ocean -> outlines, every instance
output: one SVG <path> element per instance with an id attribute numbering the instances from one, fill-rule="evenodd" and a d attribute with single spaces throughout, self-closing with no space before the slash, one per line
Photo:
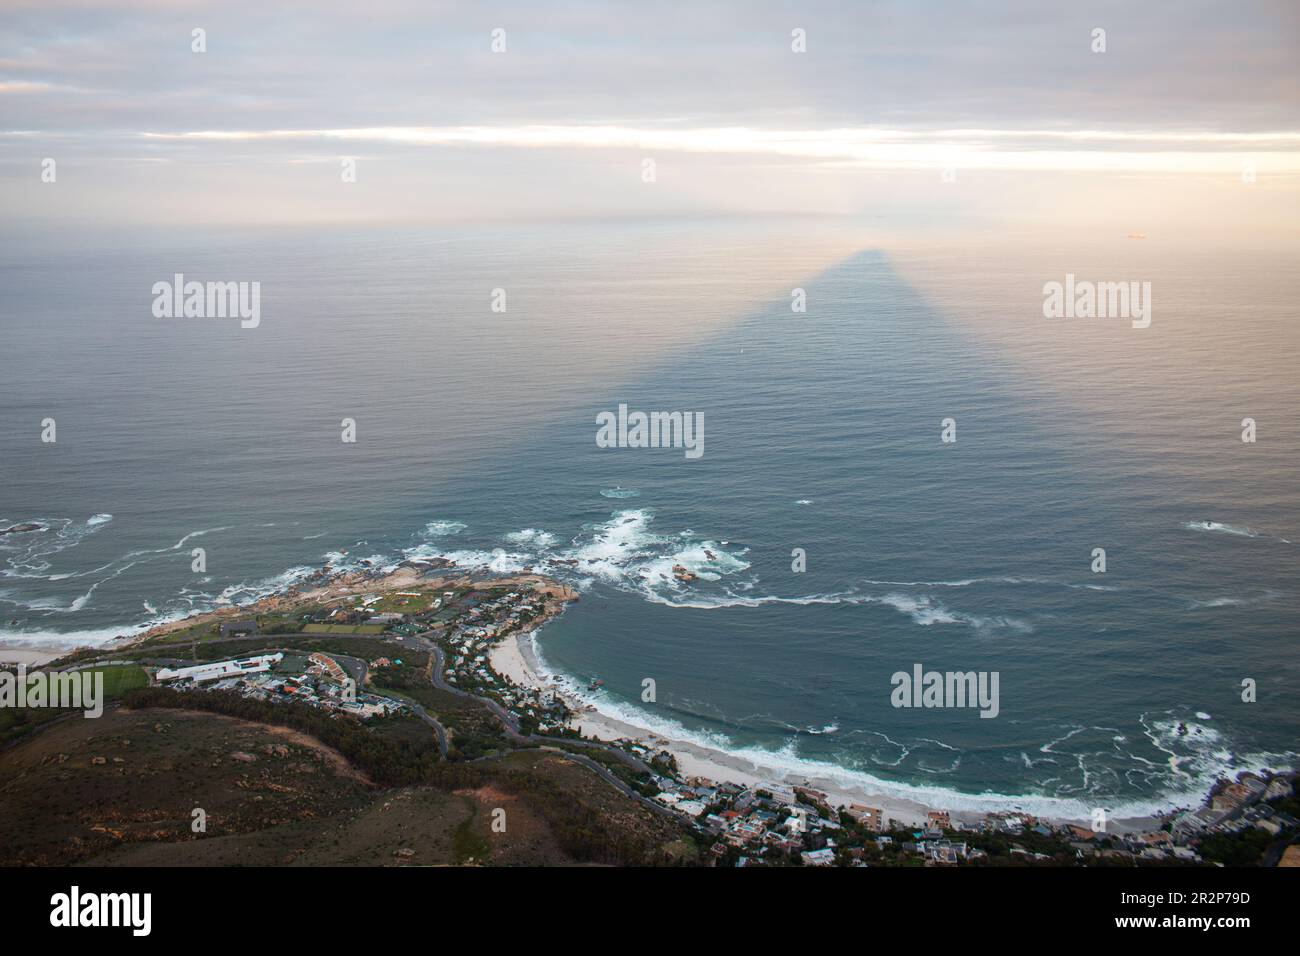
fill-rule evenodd
<path id="1" fill-rule="evenodd" d="M 583 598 L 537 637 L 542 657 L 601 706 L 633 722 L 808 776 L 831 773 L 867 788 L 961 809 L 1013 804 L 1048 814 L 1132 816 L 1196 802 L 1219 774 L 1295 763 L 1300 735 L 1300 431 L 1294 251 L 1171 237 L 1016 235 L 999 241 L 912 221 L 662 221 L 445 228 L 84 232 L 8 238 L 0 251 L 5 376 L 0 379 L 0 527 L 34 520 L 46 531 L 0 536 L 0 645 L 53 647 L 98 642 L 194 611 L 257 599 L 318 569 L 436 557 L 503 572 L 530 566 L 577 584 Z M 261 321 L 154 318 L 151 287 L 179 272 L 197 280 L 261 282 Z M 1043 285 L 1067 277 L 1152 282 L 1152 321 L 1044 318 Z M 997 672 L 1001 696 L 995 720 L 968 708 L 895 708 L 891 676 L 925 670 Z M 597 414 L 628 408 L 703 414 L 703 450 L 597 447 Z M 340 441 L 343 419 L 356 422 L 356 443 Z M 57 441 L 41 442 L 44 419 L 56 420 Z M 1243 418 L 1256 421 L 1256 442 L 1242 442 Z M 191 571 L 194 547 L 205 549 L 206 571 Z M 955 422 L 956 442 L 940 440 L 945 418 Z M 793 289 L 805 293 L 806 312 L 791 311 Z"/>

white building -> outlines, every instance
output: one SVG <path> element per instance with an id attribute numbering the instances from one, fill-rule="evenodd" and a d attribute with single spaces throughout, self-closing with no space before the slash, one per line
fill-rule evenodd
<path id="1" fill-rule="evenodd" d="M 800 855 L 805 865 L 810 866 L 830 866 L 834 865 L 835 859 L 834 850 L 825 848 L 817 850 L 802 852 Z"/>
<path id="2" fill-rule="evenodd" d="M 273 664 L 280 662 L 283 658 L 282 652 L 243 659 L 214 662 L 176 669 L 162 668 L 157 671 L 155 676 L 158 681 L 191 680 L 197 683 L 268 671 Z"/>

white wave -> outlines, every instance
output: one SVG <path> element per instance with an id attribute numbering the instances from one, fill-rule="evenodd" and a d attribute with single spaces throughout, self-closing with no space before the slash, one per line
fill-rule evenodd
<path id="1" fill-rule="evenodd" d="M 1246 597 L 1222 596 L 1206 599 L 1189 601 L 1188 608 L 1192 610 L 1237 606 L 1248 606 L 1268 602 L 1277 597 L 1277 592 L 1268 590 L 1261 594 Z"/>
<path id="2" fill-rule="evenodd" d="M 625 489 L 617 486 L 614 488 L 601 490 L 599 493 L 604 497 L 612 499 L 626 499 L 639 497 L 640 492 L 632 489 Z"/>
<path id="3" fill-rule="evenodd" d="M 88 536 L 97 532 L 113 516 L 109 515 L 96 515 L 83 524 L 69 518 L 28 518 L 18 523 L 32 523 L 41 526 L 41 533 L 32 535 L 24 534 L 0 536 L 0 550 L 15 555 L 6 559 L 6 568 L 3 573 L 7 577 L 45 579 L 52 565 L 45 559 L 77 546 Z"/>
<path id="4" fill-rule="evenodd" d="M 988 616 L 952 611 L 928 595 L 910 595 L 898 593 L 891 593 L 878 598 L 869 598 L 868 603 L 883 603 L 908 616 L 919 625 L 947 624 L 964 625 L 979 630 L 1003 629 L 1023 633 L 1032 633 L 1033 627 L 1028 622 L 1005 616 Z"/>
<path id="5" fill-rule="evenodd" d="M 425 525 L 424 534 L 431 536 L 442 536 L 455 535 L 467 529 L 468 526 L 464 523 L 452 520 L 432 520 Z"/>
<path id="6" fill-rule="evenodd" d="M 1115 591 L 1121 588 L 1113 586 L 1058 581 L 1042 578 L 1011 576 L 992 576 L 959 579 L 898 581 L 892 580 L 864 579 L 863 584 L 874 586 L 963 588 L 981 584 L 1037 585 L 1103 591 Z"/>
<path id="7" fill-rule="evenodd" d="M 737 607 L 759 607 L 772 604 L 811 605 L 884 605 L 906 615 L 921 627 L 942 624 L 969 626 L 977 630 L 1009 630 L 1021 633 L 1033 632 L 1033 625 L 1019 619 L 1002 616 L 988 616 L 952 611 L 931 596 L 894 593 L 875 595 L 846 592 L 789 597 L 771 595 L 755 597 L 730 593 L 719 595 L 703 595 L 680 598 L 669 596 L 651 595 L 652 601 L 674 607 L 709 610 Z"/>
<path id="8" fill-rule="evenodd" d="M 854 790 L 866 795 L 878 795 L 961 812 L 989 812 L 1020 811 L 1052 819 L 1089 820 L 1099 803 L 1098 796 L 1070 797 L 1043 793 L 1011 794 L 988 791 L 976 795 L 937 785 L 907 783 L 881 778 L 865 770 L 800 755 L 793 739 L 776 749 L 738 745 L 722 732 L 688 729 L 679 722 L 613 699 L 604 691 L 587 692 L 584 683 L 552 668 L 543 657 L 534 633 L 533 652 L 546 678 L 560 683 L 570 693 L 605 716 L 639 728 L 656 737 L 713 751 L 725 761 L 739 762 L 746 772 L 772 780 Z M 1183 788 L 1171 788 L 1157 796 L 1116 802 L 1106 808 L 1112 820 L 1148 817 L 1177 808 L 1198 806 L 1216 777 L 1213 769 Z M 1284 768 L 1295 755 L 1264 755 L 1230 760 L 1235 770 Z M 957 750 L 939 741 L 930 741 L 942 749 Z M 943 773 L 945 768 L 930 768 L 928 772 Z"/>
<path id="9" fill-rule="evenodd" d="M 1046 793 L 1010 794 L 989 791 L 973 794 L 938 785 L 907 783 L 881 778 L 862 769 L 800 755 L 796 738 L 775 749 L 738 745 L 723 733 L 685 728 L 680 722 L 610 698 L 606 691 L 588 692 L 585 683 L 556 670 L 545 660 L 535 631 L 531 637 L 534 655 L 545 678 L 563 685 L 566 691 L 605 716 L 642 729 L 653 736 L 714 751 L 721 759 L 741 762 L 746 772 L 778 782 L 803 783 L 822 788 L 830 786 L 962 812 L 995 812 L 1018 811 L 1056 820 L 1090 820 L 1096 807 L 1107 804 L 1100 796 L 1059 796 Z M 1239 757 L 1220 752 L 1219 759 L 1181 787 L 1167 787 L 1156 796 L 1117 801 L 1105 806 L 1112 821 L 1150 817 L 1176 809 L 1199 807 L 1210 786 L 1220 777 L 1246 770 L 1260 771 L 1286 769 L 1292 765 L 1297 754 L 1261 754 Z M 957 754 L 947 768 L 917 768 L 930 773 L 948 773 L 962 758 L 959 750 L 939 740 L 927 742 Z M 1054 755 L 1052 742 L 1039 750 Z M 915 750 L 900 746 L 905 757 Z"/>
<path id="10" fill-rule="evenodd" d="M 557 541 L 556 536 L 539 529 L 527 528 L 522 530 L 505 535 L 505 539 L 514 544 L 536 547 L 540 549 L 546 549 L 554 546 Z"/>
<path id="11" fill-rule="evenodd" d="M 593 527 L 590 541 L 565 552 L 565 559 L 577 561 L 582 571 L 611 582 L 623 582 L 628 564 L 635 558 L 649 556 L 653 547 L 664 544 L 665 540 L 651 533 L 649 527 L 653 517 L 651 511 L 642 509 L 616 512 L 609 520 Z"/>
<path id="12" fill-rule="evenodd" d="M 726 593 L 718 595 L 695 595 L 681 598 L 670 596 L 650 595 L 652 602 L 674 607 L 707 610 L 721 609 L 735 607 L 759 607 L 771 604 L 813 605 L 820 604 L 864 603 L 859 596 L 846 594 L 832 594 L 785 597 L 771 595 L 756 597 L 752 597 Z"/>
<path id="13" fill-rule="evenodd" d="M 83 609 L 90 600 L 97 589 L 103 584 L 117 577 L 141 562 L 137 561 L 131 561 L 118 568 L 110 574 L 92 583 L 88 590 L 65 606 L 50 598 L 46 598 L 29 601 L 16 600 L 4 598 L 5 603 L 9 603 L 39 611 L 58 613 L 75 613 Z"/>
<path id="14" fill-rule="evenodd" d="M 317 568 L 306 566 L 296 566 L 276 575 L 253 582 L 247 581 L 227 586 L 213 599 L 213 603 L 221 606 L 250 604 L 270 595 L 279 593 L 303 581 L 317 572 Z"/>
<path id="15" fill-rule="evenodd" d="M 118 566 L 110 576 L 112 578 L 147 559 L 176 552 L 193 538 L 220 531 L 228 530 L 230 526 L 198 530 L 185 535 L 173 545 L 155 549 L 134 550 L 94 568 L 75 572 L 47 573 L 52 566 L 47 561 L 39 560 L 76 546 L 87 536 L 111 519 L 112 515 L 96 515 L 81 527 L 67 519 L 58 519 L 65 524 L 57 529 L 54 543 L 29 549 L 23 556 L 9 560 L 9 568 L 0 573 L 4 577 L 39 580 L 57 581 L 90 577 Z M 79 610 L 83 603 L 63 608 L 47 606 L 35 609 L 60 610 Z"/>
<path id="16" fill-rule="evenodd" d="M 1226 596 L 1200 601 L 1192 601 L 1189 605 L 1189 609 L 1201 609 L 1244 605 L 1250 603 L 1245 599 L 1235 598 Z"/>
<path id="17" fill-rule="evenodd" d="M 1246 527 L 1205 520 L 1203 521 L 1188 522 L 1183 526 L 1189 530 L 1217 532 L 1252 538 L 1259 537 L 1259 534 Z"/>
<path id="18" fill-rule="evenodd" d="M 632 571 L 650 587 L 666 585 L 675 588 L 680 587 L 673 575 L 675 567 L 681 567 L 694 574 L 701 580 L 712 581 L 720 580 L 723 575 L 732 574 L 748 569 L 750 564 L 737 556 L 723 550 L 719 544 L 711 541 L 703 541 L 639 564 Z"/>
<path id="19" fill-rule="evenodd" d="M 807 506 L 813 504 L 812 500 L 808 499 L 799 499 L 794 502 L 795 505 L 802 506 Z"/>
<path id="20" fill-rule="evenodd" d="M 445 557 L 443 549 L 431 544 L 423 544 L 403 549 L 402 554 L 405 559 L 417 562 L 426 562 Z"/>
<path id="21" fill-rule="evenodd" d="M 577 562 L 576 570 L 625 589 L 636 590 L 652 600 L 659 596 L 658 588 L 673 592 L 681 590 L 682 585 L 675 576 L 675 568 L 683 568 L 705 581 L 717 581 L 723 576 L 746 570 L 750 565 L 735 553 L 724 550 L 719 543 L 709 540 L 692 540 L 693 533 L 688 529 L 670 537 L 659 535 L 650 530 L 654 513 L 646 509 L 617 511 L 610 519 L 591 528 L 591 539 L 563 553 L 562 559 Z"/>
<path id="22" fill-rule="evenodd" d="M 28 645 L 55 650 L 70 650 L 84 646 L 99 646 L 117 638 L 133 636 L 153 624 L 130 624 L 126 625 L 74 631 L 22 631 L 0 630 L 0 646 L 24 646 Z"/>
<path id="23" fill-rule="evenodd" d="M 660 592 L 675 593 L 683 590 L 673 571 L 678 566 L 685 568 L 707 583 L 751 567 L 736 551 L 728 551 L 712 540 L 697 540 L 689 529 L 666 537 L 650 530 L 654 517 L 650 509 L 626 509 L 612 513 L 608 520 L 588 526 L 566 548 L 557 549 L 557 535 L 537 528 L 526 528 L 503 536 L 513 548 L 462 548 L 450 550 L 434 542 L 425 542 L 402 550 L 405 559 L 417 561 L 445 560 L 460 566 L 510 573 L 529 568 L 543 569 L 586 588 L 595 580 L 654 599 Z"/>
<path id="24" fill-rule="evenodd" d="M 26 600 L 7 598 L 0 598 L 5 603 L 30 610 L 51 613 L 71 613 L 81 610 L 89 600 L 95 587 L 91 589 L 73 600 L 66 605 L 55 598 L 41 598 Z"/>
<path id="25" fill-rule="evenodd" d="M 164 622 L 228 606 L 243 606 L 300 584 L 319 572 L 315 567 L 297 566 L 270 577 L 228 585 L 216 595 L 184 587 L 167 605 L 163 614 L 146 600 L 143 607 L 152 617 L 146 622 L 109 629 L 73 631 L 17 631 L 0 634 L 0 639 L 63 646 L 68 643 L 101 642 L 119 634 L 134 633 Z M 14 577 L 39 577 L 54 580 L 84 577 L 112 569 L 110 573 L 94 581 L 87 590 L 70 601 L 48 598 L 24 600 L 7 590 L 0 601 L 43 613 L 74 614 L 85 608 L 99 587 L 136 566 L 177 553 L 194 538 L 229 529 L 230 525 L 190 532 L 168 547 L 136 551 L 89 571 L 55 575 L 9 574 Z M 339 550 L 324 556 L 341 570 L 369 569 L 389 572 L 397 567 L 389 555 L 375 554 L 365 558 L 349 557 L 347 551 Z M 97 526 L 89 525 L 80 529 L 67 519 L 59 519 L 62 525 L 58 530 L 66 536 L 73 535 L 77 539 L 63 546 L 69 547 Z M 199 583 L 211 583 L 211 576 Z"/>
<path id="26" fill-rule="evenodd" d="M 216 528 L 204 529 L 191 532 L 182 537 L 173 548 L 180 549 L 191 539 L 226 530 L 229 530 L 231 526 L 221 526 Z"/>
<path id="27" fill-rule="evenodd" d="M 151 555 L 162 555 L 182 549 L 186 543 L 195 538 L 230 529 L 233 526 L 219 526 L 219 527 L 197 530 L 186 534 L 173 545 L 156 549 L 147 549 L 132 551 L 123 556 L 122 560 Z"/>
<path id="28" fill-rule="evenodd" d="M 497 548 L 489 551 L 481 550 L 465 550 L 448 552 L 438 555 L 460 567 L 488 570 L 497 573 L 512 573 L 521 571 L 527 566 L 531 566 L 536 563 L 529 555 L 507 552 L 503 549 Z"/>
<path id="29" fill-rule="evenodd" d="M 924 626 L 936 624 L 955 624 L 964 623 L 961 618 L 927 595 L 909 595 L 897 593 L 882 596 L 879 601 L 912 618 L 915 623 Z"/>

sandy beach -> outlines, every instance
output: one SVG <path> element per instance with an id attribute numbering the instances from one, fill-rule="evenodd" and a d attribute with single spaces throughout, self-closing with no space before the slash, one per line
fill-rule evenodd
<path id="1" fill-rule="evenodd" d="M 958 810 L 869 789 L 829 768 L 826 774 L 805 775 L 746 753 L 731 752 L 651 729 L 600 709 L 600 698 L 592 699 L 564 676 L 552 673 L 536 653 L 536 629 L 507 637 L 491 649 L 488 662 L 495 672 L 519 686 L 556 692 L 574 713 L 572 725 L 586 737 L 612 742 L 626 739 L 653 750 L 666 750 L 674 756 L 682 776 L 753 786 L 770 785 L 799 786 L 823 793 L 833 808 L 858 804 L 881 809 L 886 817 L 906 826 L 924 826 L 931 810 L 948 810 L 952 819 L 975 824 L 984 818 L 986 810 Z M 538 574 L 482 575 L 453 567 L 425 568 L 403 566 L 381 575 L 363 572 L 331 573 L 324 568 L 318 578 L 247 605 L 225 607 L 162 624 L 144 632 L 110 641 L 106 648 L 134 645 L 201 622 L 290 609 L 302 604 L 333 601 L 364 593 L 383 593 L 398 589 L 437 589 L 456 586 L 528 586 L 544 596 L 548 608 L 542 623 L 562 611 L 565 604 L 579 598 L 575 589 Z M 38 666 L 58 657 L 67 651 L 30 646 L 22 648 L 0 648 L 0 662 Z M 1149 818 L 1111 821 L 1120 829 L 1146 829 L 1154 822 Z M 1016 812 L 1013 801 L 989 806 L 991 811 Z M 1058 817 L 1053 822 L 1087 822 L 1078 819 Z"/>
<path id="2" fill-rule="evenodd" d="M 9 647 L 0 647 L 0 664 L 24 665 L 28 667 L 43 665 L 60 656 L 65 652 L 58 650 Z"/>
<path id="3" fill-rule="evenodd" d="M 571 724 L 587 737 L 608 741 L 629 740 L 655 750 L 666 750 L 675 756 L 683 778 L 700 777 L 717 782 L 730 782 L 743 785 L 779 784 L 805 787 L 826 794 L 829 804 L 835 808 L 858 804 L 881 809 L 886 817 L 906 826 L 925 826 L 929 811 L 946 811 L 954 821 L 977 825 L 991 810 L 958 810 L 873 791 L 832 775 L 806 776 L 736 754 L 657 732 L 600 711 L 597 704 L 575 692 L 573 685 L 550 671 L 539 658 L 534 646 L 535 631 L 512 635 L 491 650 L 488 661 L 493 670 L 520 686 L 553 691 L 564 700 L 575 714 Z M 1152 816 L 1110 820 L 1115 832 L 1148 830 L 1159 826 L 1160 821 Z M 1088 824 L 1085 818 L 1038 815 L 1040 819 L 1057 824 Z M 999 812 L 1018 812 L 1010 801 L 997 807 Z"/>
<path id="4" fill-rule="evenodd" d="M 742 756 L 703 746 L 691 741 L 671 738 L 600 712 L 551 675 L 539 661 L 532 645 L 533 631 L 511 636 L 493 648 L 488 658 L 493 671 L 521 686 L 555 691 L 576 714 L 571 724 L 586 736 L 607 741 L 631 740 L 650 748 L 666 750 L 673 754 L 684 777 L 699 777 L 718 782 L 730 782 L 743 785 L 783 784 L 803 786 L 826 794 L 831 805 L 837 807 L 858 803 L 882 809 L 886 816 L 908 826 L 925 824 L 928 807 L 918 802 L 912 802 L 855 788 L 830 778 L 798 776 L 751 761 Z M 979 819 L 980 814 L 970 814 L 970 820 Z"/>

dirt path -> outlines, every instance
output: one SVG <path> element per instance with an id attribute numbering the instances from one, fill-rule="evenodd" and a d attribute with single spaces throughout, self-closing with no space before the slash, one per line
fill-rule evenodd
<path id="1" fill-rule="evenodd" d="M 363 772 L 350 763 L 341 753 L 312 736 L 291 728 L 275 724 L 247 720 L 205 710 L 188 710 L 180 708 L 161 708 L 155 707 L 133 711 L 123 707 L 124 712 L 156 713 L 179 719 L 190 719 L 209 718 L 235 726 L 256 727 L 292 744 L 317 753 L 338 775 L 361 783 L 368 787 L 376 787 L 375 783 Z"/>

